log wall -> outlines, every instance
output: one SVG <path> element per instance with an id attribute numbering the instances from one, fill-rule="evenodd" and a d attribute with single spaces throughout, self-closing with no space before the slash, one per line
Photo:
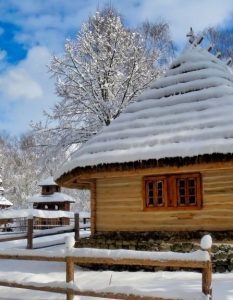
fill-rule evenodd
<path id="1" fill-rule="evenodd" d="M 115 173 L 115 176 L 96 179 L 96 231 L 172 231 L 183 231 L 206 230 L 210 231 L 233 230 L 233 165 L 225 164 L 215 166 L 212 164 L 208 166 L 202 165 L 178 168 L 164 168 L 144 170 L 136 173 Z M 199 210 L 163 210 L 143 211 L 143 186 L 142 181 L 144 175 L 151 175 L 188 173 L 189 172 L 199 172 L 202 174 L 203 196 L 203 207 Z"/>

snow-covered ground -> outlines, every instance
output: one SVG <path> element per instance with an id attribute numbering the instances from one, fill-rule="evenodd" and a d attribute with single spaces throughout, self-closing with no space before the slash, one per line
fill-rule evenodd
<path id="1" fill-rule="evenodd" d="M 75 277 L 75 282 L 80 289 L 102 289 L 109 288 L 117 290 L 125 290 L 129 293 L 131 291 L 137 291 L 141 294 L 149 295 L 153 294 L 167 297 L 180 298 L 190 300 L 194 300 L 203 299 L 199 297 L 201 289 L 201 274 L 193 272 L 136 272 L 88 271 L 77 267 Z M 0 280 L 5 280 L 30 281 L 44 283 L 55 281 L 65 281 L 65 267 L 64 263 L 55 263 L 23 261 L 2 260 L 0 263 Z M 65 299 L 65 295 L 51 293 L 27 290 L 3 287 L 0 287 L 0 300 L 56 300 Z M 213 300 L 233 300 L 233 273 L 228 273 L 224 274 L 213 274 Z M 25 239 L 16 241 L 6 242 L 0 243 L 0 250 L 15 249 L 25 249 L 26 243 Z M 41 244 L 52 239 L 59 239 L 55 236 L 51 237 L 36 238 L 35 243 Z M 57 251 L 64 247 L 63 244 L 58 246 L 50 247 L 49 250 Z M 85 297 L 75 297 L 76 300 L 81 298 Z M 70 234 L 64 234 L 63 236 L 72 235 Z M 42 251 L 47 251 L 47 248 Z"/>

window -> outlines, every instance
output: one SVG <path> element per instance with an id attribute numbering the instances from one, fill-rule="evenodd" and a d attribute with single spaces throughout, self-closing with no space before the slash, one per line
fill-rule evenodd
<path id="1" fill-rule="evenodd" d="M 194 174 L 177 175 L 157 176 L 149 176 L 144 178 L 143 182 L 145 193 L 144 191 L 145 203 L 145 209 L 160 209 L 164 209 L 169 208 L 174 209 L 201 208 L 202 202 L 201 176 L 198 172 Z"/>
<path id="2" fill-rule="evenodd" d="M 153 177 L 146 181 L 146 207 L 164 207 L 167 199 L 166 189 L 167 191 L 166 182 L 166 178 L 164 177 L 157 177 L 153 178 Z"/>

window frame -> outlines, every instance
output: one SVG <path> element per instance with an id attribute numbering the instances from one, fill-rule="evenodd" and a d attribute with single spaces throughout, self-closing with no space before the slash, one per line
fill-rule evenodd
<path id="1" fill-rule="evenodd" d="M 194 210 L 201 209 L 202 207 L 203 192 L 202 185 L 202 178 L 201 173 L 183 173 L 181 174 L 176 174 L 158 175 L 144 176 L 143 179 L 143 208 L 145 211 L 150 210 L 148 211 L 161 210 Z M 164 206 L 154 206 L 148 207 L 147 204 L 148 199 L 147 196 L 147 186 L 148 182 L 154 181 L 158 181 L 163 179 L 164 183 L 163 191 L 164 197 Z M 179 191 L 178 188 L 178 180 L 182 180 L 183 178 L 186 182 L 189 179 L 195 179 L 195 198 L 196 204 L 189 204 L 179 205 L 178 196 Z M 185 182 L 185 198 L 191 195 L 186 191 L 187 187 Z"/>
<path id="2" fill-rule="evenodd" d="M 167 204 L 167 197 L 168 199 L 167 190 L 168 190 L 167 185 L 167 181 L 166 176 L 150 176 L 149 179 L 144 180 L 149 183 L 154 182 L 152 183 L 163 181 L 163 185 L 162 189 L 163 191 L 162 193 L 164 197 L 164 205 L 152 206 L 151 207 L 147 206 L 147 202 L 148 202 L 146 198 L 147 198 L 148 194 L 148 190 L 145 183 L 144 184 L 144 190 L 145 188 L 144 197 L 144 203 L 145 207 L 149 209 L 160 208 L 165 208 Z M 154 188 L 153 186 L 153 189 L 155 192 Z M 155 201 L 157 202 L 156 199 Z"/>

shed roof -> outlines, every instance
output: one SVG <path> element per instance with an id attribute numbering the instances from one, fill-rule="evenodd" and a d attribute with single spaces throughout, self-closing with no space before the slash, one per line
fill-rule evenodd
<path id="1" fill-rule="evenodd" d="M 33 195 L 29 200 L 29 202 L 34 203 L 50 203 L 55 202 L 53 203 L 62 202 L 67 202 L 74 203 L 75 201 L 72 197 L 68 195 L 61 192 L 55 192 L 52 194 L 47 195 L 37 194 Z"/>
<path id="2" fill-rule="evenodd" d="M 57 186 L 57 184 L 54 180 L 52 176 L 47 177 L 49 178 L 44 179 L 40 182 L 39 183 L 38 185 L 41 186 Z"/>
<path id="3" fill-rule="evenodd" d="M 56 175 L 57 178 L 77 168 L 107 164 L 132 162 L 153 159 L 158 159 L 174 157 L 191 157 L 199 155 L 218 153 L 233 153 L 233 128 L 232 124 L 233 106 L 233 77 L 231 68 L 206 50 L 199 47 L 191 46 L 173 62 L 166 74 L 161 79 L 154 81 L 148 89 L 140 95 L 134 103 L 130 104 L 120 116 L 80 148 L 73 156 L 71 160 L 66 162 Z"/>
<path id="4" fill-rule="evenodd" d="M 4 196 L 0 195 L 0 205 L 3 206 L 13 206 L 13 203 L 6 199 Z"/>

